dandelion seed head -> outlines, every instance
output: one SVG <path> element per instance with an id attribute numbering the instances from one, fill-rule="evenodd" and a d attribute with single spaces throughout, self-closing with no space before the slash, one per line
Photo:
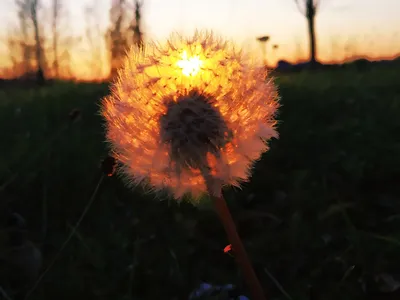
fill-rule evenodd
<path id="1" fill-rule="evenodd" d="M 272 80 L 266 78 L 264 68 L 258 68 L 240 51 L 231 43 L 216 37 L 212 33 L 200 32 L 189 38 L 172 34 L 166 43 L 148 45 L 145 53 L 139 53 L 134 48 L 128 53 L 117 79 L 113 84 L 111 94 L 102 100 L 102 114 L 106 120 L 107 138 L 112 148 L 113 155 L 122 166 L 121 170 L 130 184 L 135 185 L 145 182 L 155 191 L 168 189 L 176 199 L 190 193 L 195 200 L 208 191 L 201 171 L 205 166 L 209 169 L 211 175 L 223 185 L 234 185 L 239 186 L 242 181 L 248 180 L 254 163 L 268 147 L 266 141 L 277 135 L 274 116 L 278 106 L 278 95 Z"/>
<path id="2" fill-rule="evenodd" d="M 219 156 L 221 150 L 228 142 L 231 134 L 229 129 L 218 109 L 213 106 L 214 102 L 210 95 L 203 94 L 197 90 L 191 90 L 189 93 L 178 96 L 175 101 L 174 97 L 166 98 L 166 113 L 161 116 L 160 125 L 160 133 L 161 141 L 167 144 L 170 159 L 177 165 L 178 169 L 187 168 L 207 168 L 207 154 Z"/>

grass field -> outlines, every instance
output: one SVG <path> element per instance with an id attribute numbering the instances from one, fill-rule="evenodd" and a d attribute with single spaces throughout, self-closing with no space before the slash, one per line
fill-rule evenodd
<path id="1" fill-rule="evenodd" d="M 252 179 L 239 190 L 227 190 L 225 194 L 241 235 L 262 283 L 271 299 L 315 300 L 320 299 L 400 299 L 399 293 L 386 291 L 396 290 L 400 267 L 400 81 L 397 67 L 377 67 L 361 72 L 350 69 L 277 75 L 283 105 L 278 116 L 280 139 L 271 141 L 271 148 L 256 165 Z M 206 206 L 197 208 L 185 203 L 178 205 L 172 200 L 159 201 L 139 189 L 134 191 L 125 187 L 118 176 L 106 177 L 101 183 L 93 202 L 78 229 L 61 253 L 60 249 L 88 204 L 101 176 L 99 165 L 108 152 L 101 118 L 98 114 L 99 100 L 108 93 L 106 84 L 82 84 L 58 83 L 41 89 L 5 88 L 0 89 L 0 121 L 1 131 L 0 154 L 0 219 L 5 220 L 7 211 L 12 209 L 27 219 L 30 239 L 43 251 L 45 269 L 59 252 L 57 259 L 28 299 L 187 299 L 190 292 L 202 281 L 218 284 L 234 283 L 241 293 L 248 294 L 232 257 L 222 251 L 228 243 L 216 215 Z M 7 253 L 6 226 L 2 223 L 0 253 Z M 82 110 L 81 118 L 72 124 L 67 115 L 75 108 Z"/>

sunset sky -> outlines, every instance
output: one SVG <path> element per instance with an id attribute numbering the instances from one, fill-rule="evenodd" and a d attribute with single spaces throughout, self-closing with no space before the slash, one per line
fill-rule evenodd
<path id="1" fill-rule="evenodd" d="M 222 35 L 233 39 L 244 48 L 261 57 L 260 45 L 256 41 L 256 36 L 267 35 L 271 36 L 271 44 L 279 44 L 279 49 L 274 52 L 269 49 L 268 61 L 274 63 L 279 59 L 295 60 L 306 56 L 308 52 L 308 42 L 306 20 L 299 12 L 293 0 L 144 0 L 143 15 L 143 28 L 147 38 L 153 38 L 162 39 L 167 37 L 171 31 L 176 31 L 191 35 L 195 29 L 211 29 Z M 339 61 L 348 56 L 359 54 L 374 57 L 388 57 L 400 53 L 400 0 L 321 0 L 321 7 L 317 18 L 318 58 L 323 61 Z M 64 0 L 68 7 L 70 22 L 69 32 L 80 36 L 84 31 L 85 25 L 84 8 L 92 3 L 97 3 L 98 19 L 103 30 L 107 27 L 109 18 L 108 11 L 112 0 Z M 0 16 L 2 23 L 11 24 L 15 23 L 15 9 L 13 5 L 14 0 L 0 0 Z M 7 67 L 7 50 L 4 44 L 0 49 L 0 67 Z M 85 46 L 72 53 L 75 60 L 90 55 L 84 53 Z M 3 26 L 0 30 L 0 36 L 2 40 L 7 32 Z M 42 0 L 45 6 L 49 4 L 50 0 Z"/>

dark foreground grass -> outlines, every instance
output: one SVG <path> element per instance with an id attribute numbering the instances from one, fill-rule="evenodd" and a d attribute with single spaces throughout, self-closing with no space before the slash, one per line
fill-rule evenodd
<path id="1" fill-rule="evenodd" d="M 226 190 L 226 197 L 257 272 L 271 299 L 396 299 L 400 297 L 386 291 L 395 289 L 400 270 L 400 83 L 396 69 L 385 67 L 360 73 L 350 69 L 338 71 L 284 75 L 277 78 L 283 103 L 279 116 L 280 139 L 271 141 L 271 149 L 256 165 L 252 179 L 239 190 Z M 188 295 L 202 280 L 217 284 L 234 283 L 242 293 L 248 294 L 232 257 L 222 251 L 228 242 L 215 214 L 205 206 L 196 208 L 187 203 L 178 205 L 172 200 L 155 200 L 153 195 L 127 189 L 118 177 L 105 177 L 90 209 L 70 241 L 28 299 L 187 299 Z M 102 121 L 98 113 L 99 99 L 107 93 L 107 85 L 60 83 L 40 90 L 4 89 L 0 91 L 0 186 L 0 212 L 2 224 L 0 252 L 4 259 L 10 249 L 6 242 L 5 220 L 8 210 L 17 211 L 27 219 L 30 239 L 37 243 L 44 255 L 44 268 L 50 265 L 85 208 L 101 176 L 99 164 L 108 151 L 105 143 Z M 75 108 L 82 110 L 82 118 L 69 126 L 68 113 Z M 0 267 L 0 273 L 7 278 L 6 270 Z"/>

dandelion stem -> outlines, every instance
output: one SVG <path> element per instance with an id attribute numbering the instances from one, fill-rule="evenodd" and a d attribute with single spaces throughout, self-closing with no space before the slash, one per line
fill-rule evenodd
<path id="1" fill-rule="evenodd" d="M 227 235 L 228 239 L 232 246 L 232 250 L 238 265 L 240 267 L 251 294 L 253 300 L 266 300 L 265 295 L 262 287 L 256 275 L 242 241 L 237 232 L 237 230 L 231 214 L 222 193 L 221 189 L 209 172 L 209 170 L 204 169 L 201 171 L 206 183 L 208 192 L 214 203 L 216 211 L 224 228 Z"/>
<path id="2" fill-rule="evenodd" d="M 236 227 L 225 200 L 222 195 L 218 197 L 213 196 L 216 210 L 223 225 L 229 240 L 232 245 L 232 250 L 237 262 L 241 269 L 243 273 L 244 277 L 252 295 L 252 299 L 257 300 L 266 300 L 264 292 L 258 279 L 253 268 L 247 253 L 241 240 L 237 232 Z"/>

